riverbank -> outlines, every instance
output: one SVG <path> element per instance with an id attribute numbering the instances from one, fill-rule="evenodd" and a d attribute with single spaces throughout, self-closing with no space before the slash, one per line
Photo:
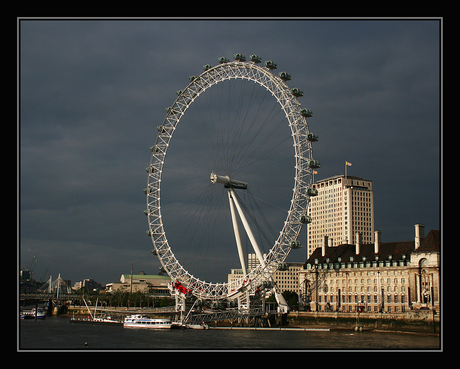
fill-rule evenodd
<path id="1" fill-rule="evenodd" d="M 330 312 L 290 312 L 287 317 L 287 324 L 291 327 L 311 327 L 337 329 L 370 330 L 381 332 L 389 331 L 394 332 L 423 333 L 440 335 L 440 315 L 431 310 L 412 310 L 404 313 L 352 313 Z"/>
<path id="2" fill-rule="evenodd" d="M 254 323 L 247 324 L 244 320 L 239 324 L 229 321 L 208 322 L 208 325 L 213 328 L 235 329 L 234 328 L 258 329 L 271 328 L 275 330 L 282 328 L 309 329 L 348 330 L 405 333 L 418 333 L 434 335 L 440 335 L 440 314 L 436 314 L 431 310 L 412 310 L 402 313 L 353 313 L 331 312 L 305 312 L 291 311 L 286 316 L 272 315 L 270 320 L 264 319 L 258 320 L 254 328 Z M 123 308 L 106 309 L 105 314 L 114 317 L 123 317 L 130 314 L 154 315 L 159 318 L 165 318 L 174 319 L 175 312 L 165 308 Z M 85 317 L 89 315 L 87 307 L 70 307 L 64 316 Z"/>

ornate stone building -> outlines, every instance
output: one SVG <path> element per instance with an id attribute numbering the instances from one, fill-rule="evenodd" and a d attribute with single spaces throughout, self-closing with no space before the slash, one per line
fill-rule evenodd
<path id="1" fill-rule="evenodd" d="M 338 311 L 353 312 L 357 311 L 380 312 L 401 312 L 411 309 L 427 308 L 432 309 L 439 309 L 440 255 L 440 232 L 432 229 L 425 238 L 423 225 L 416 223 L 414 241 L 391 242 L 381 243 L 381 231 L 375 231 L 373 243 L 363 243 L 361 233 L 355 233 L 355 244 L 347 243 L 335 246 L 328 246 L 328 237 L 324 235 L 322 245 L 313 252 L 304 264 L 304 268 L 299 271 L 299 284 L 300 308 L 313 311 Z"/>

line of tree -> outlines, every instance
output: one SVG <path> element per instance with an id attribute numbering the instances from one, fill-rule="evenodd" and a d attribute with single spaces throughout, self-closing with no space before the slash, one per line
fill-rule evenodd
<path id="1" fill-rule="evenodd" d="M 94 306 L 97 300 L 98 306 L 111 307 L 161 307 L 174 305 L 174 300 L 168 297 L 151 297 L 139 291 L 131 294 L 128 292 L 117 291 L 112 294 L 104 294 L 90 293 L 82 288 L 78 294 L 82 297 L 75 299 L 74 304 L 84 305 L 83 298 L 84 297 L 87 303 L 92 306 Z"/>

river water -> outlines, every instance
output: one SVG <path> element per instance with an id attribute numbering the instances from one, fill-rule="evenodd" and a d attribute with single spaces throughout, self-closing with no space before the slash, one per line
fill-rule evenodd
<path id="1" fill-rule="evenodd" d="M 440 337 L 434 336 L 395 333 L 357 332 L 346 330 L 316 331 L 293 331 L 227 330 L 214 329 L 204 330 L 163 330 L 127 329 L 120 325 L 101 325 L 70 323 L 69 317 L 47 317 L 44 321 L 24 320 L 19 322 L 19 339 L 18 346 L 19 350 L 199 350 L 277 350 L 340 350 L 345 349 L 368 350 L 377 350 L 381 349 L 392 350 L 440 350 Z"/>

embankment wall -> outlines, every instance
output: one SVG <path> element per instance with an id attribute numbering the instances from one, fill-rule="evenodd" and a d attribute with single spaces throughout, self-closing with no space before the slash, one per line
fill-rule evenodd
<path id="1" fill-rule="evenodd" d="M 340 328 L 353 329 L 357 326 L 367 329 L 430 333 L 440 334 L 440 316 L 431 310 L 412 310 L 402 313 L 351 313 L 329 312 L 290 312 L 287 317 L 288 324 L 291 326 L 318 326 L 332 328 Z"/>

